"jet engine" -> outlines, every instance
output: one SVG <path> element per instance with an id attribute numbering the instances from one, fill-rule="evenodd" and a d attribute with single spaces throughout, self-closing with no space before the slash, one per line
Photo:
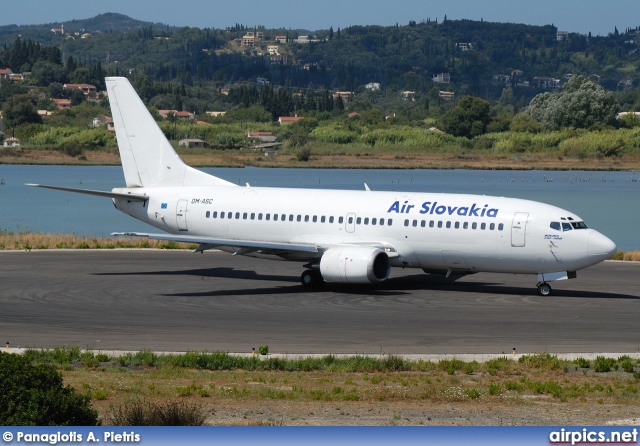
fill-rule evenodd
<path id="1" fill-rule="evenodd" d="M 339 247 L 328 249 L 322 256 L 320 262 L 320 272 L 324 281 L 338 283 L 376 283 L 385 281 L 389 277 L 390 271 L 390 261 L 388 255 L 380 249 L 368 247 Z"/>

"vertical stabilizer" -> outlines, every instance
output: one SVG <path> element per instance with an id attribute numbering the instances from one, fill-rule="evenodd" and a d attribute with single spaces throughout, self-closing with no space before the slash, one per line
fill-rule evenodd
<path id="1" fill-rule="evenodd" d="M 121 159 L 127 187 L 154 187 L 224 185 L 234 185 L 226 181 L 187 166 L 179 157 L 137 94 L 127 78 L 121 77 L 107 77 L 106 82 L 109 100 Z"/>

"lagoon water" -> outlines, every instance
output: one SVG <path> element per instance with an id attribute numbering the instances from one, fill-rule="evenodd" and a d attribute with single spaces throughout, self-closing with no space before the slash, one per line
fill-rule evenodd
<path id="1" fill-rule="evenodd" d="M 603 233 L 616 242 L 619 249 L 627 250 L 640 249 L 640 173 L 628 172 L 550 171 L 414 170 L 264 169 L 258 168 L 205 168 L 204 171 L 240 185 L 311 188 L 364 189 L 365 182 L 373 190 L 394 190 L 447 193 L 469 193 L 523 198 L 552 204 L 571 211 L 583 218 L 587 224 Z M 23 183 L 36 183 L 69 187 L 104 190 L 125 186 L 121 167 L 114 166 L 40 166 L 0 165 L 0 230 L 60 233 L 93 236 L 106 236 L 115 231 L 149 231 L 154 229 L 116 210 L 109 199 L 91 196 L 27 187 Z"/>

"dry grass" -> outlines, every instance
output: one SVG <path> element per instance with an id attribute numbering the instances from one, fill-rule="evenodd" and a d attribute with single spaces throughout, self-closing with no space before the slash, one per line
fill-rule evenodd
<path id="1" fill-rule="evenodd" d="M 397 148 L 350 154 L 337 150 L 333 153 L 325 149 L 314 150 L 312 146 L 310 160 L 306 162 L 299 161 L 293 153 L 289 154 L 283 153 L 273 158 L 267 158 L 261 153 L 250 150 L 205 151 L 199 150 L 180 150 L 179 155 L 189 165 L 199 167 L 241 167 L 248 166 L 294 168 L 379 168 L 405 169 L 409 168 L 442 169 L 490 169 L 523 170 L 537 169 L 548 170 L 640 170 L 640 155 L 633 153 L 625 154 L 624 158 L 605 157 L 601 158 L 561 157 L 550 154 L 530 154 L 519 156 L 504 155 L 500 156 L 484 154 L 461 155 L 455 152 L 447 153 L 419 152 Z M 83 156 L 75 158 L 56 151 L 22 148 L 14 154 L 0 156 L 0 162 L 7 164 L 76 165 L 120 165 L 120 159 L 116 149 L 85 152 Z"/>
<path id="2" fill-rule="evenodd" d="M 0 250 L 21 250 L 44 249 L 101 249 L 134 248 L 177 249 L 194 249 L 196 245 L 145 239 L 147 238 L 101 238 L 81 237 L 73 235 L 61 234 L 50 234 L 23 232 L 14 233 L 7 231 L 0 231 Z"/>
<path id="3" fill-rule="evenodd" d="M 630 251 L 626 252 L 622 251 L 618 251 L 613 257 L 612 259 L 614 260 L 633 261 L 640 261 L 640 251 L 636 250 L 637 251 Z"/>
<path id="4" fill-rule="evenodd" d="M 421 365 L 422 371 L 388 372 L 306 372 L 229 370 L 215 371 L 166 366 L 146 368 L 125 368 L 113 366 L 68 366 L 63 372 L 65 382 L 81 392 L 88 392 L 93 398 L 92 404 L 107 422 L 114 410 L 133 401 L 145 401 L 158 404 L 183 400 L 198 405 L 210 415 L 205 423 L 237 425 L 380 424 L 603 424 L 625 418 L 638 416 L 640 401 L 640 379 L 622 370 L 596 374 L 593 368 L 581 368 L 567 361 L 553 361 L 553 357 L 543 363 L 496 360 L 483 364 L 446 361 Z"/>

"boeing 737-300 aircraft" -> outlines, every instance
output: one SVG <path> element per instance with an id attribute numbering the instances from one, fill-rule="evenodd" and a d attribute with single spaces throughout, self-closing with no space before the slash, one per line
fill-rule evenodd
<path id="1" fill-rule="evenodd" d="M 388 279 L 392 267 L 419 268 L 428 273 L 459 275 L 483 272 L 538 275 L 538 293 L 543 296 L 551 294 L 550 281 L 575 278 L 576 271 L 610 258 L 616 251 L 616 245 L 602 234 L 588 227 L 579 216 L 557 207 L 528 200 L 476 195 L 390 192 L 372 191 L 365 184 L 362 191 L 247 187 L 236 185 L 187 166 L 178 156 L 126 78 L 109 77 L 106 82 L 126 184 L 109 192 L 30 184 L 35 186 L 112 198 L 117 209 L 166 233 L 116 233 L 112 234 L 198 244 L 196 253 L 215 248 L 238 255 L 278 258 L 303 263 L 302 284 L 310 288 L 325 283 L 378 283 Z"/>

